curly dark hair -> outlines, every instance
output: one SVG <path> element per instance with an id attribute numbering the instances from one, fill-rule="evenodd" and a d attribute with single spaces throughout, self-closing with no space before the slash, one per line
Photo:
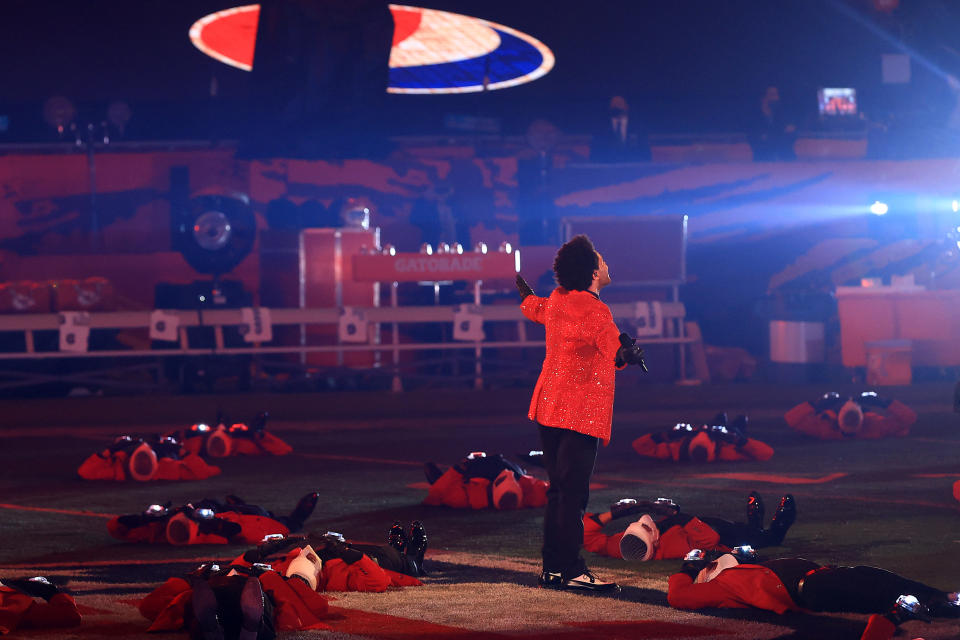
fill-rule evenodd
<path id="1" fill-rule="evenodd" d="M 585 235 L 577 235 L 562 246 L 558 251 L 555 258 L 553 268 L 556 281 L 563 288 L 569 290 L 588 290 L 593 281 L 593 274 L 599 267 L 599 257 L 590 239 Z"/>

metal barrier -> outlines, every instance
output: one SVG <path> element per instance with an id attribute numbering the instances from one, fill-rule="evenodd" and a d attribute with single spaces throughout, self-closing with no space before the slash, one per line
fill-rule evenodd
<path id="1" fill-rule="evenodd" d="M 171 348 L 161 349 L 134 346 L 126 349 L 92 349 L 81 352 L 38 349 L 35 333 L 40 332 L 59 331 L 64 320 L 62 314 L 29 314 L 0 316 L 0 332 L 23 333 L 25 349 L 21 351 L 0 351 L 0 361 L 38 361 L 56 359 L 86 359 L 163 358 L 189 356 L 213 356 L 328 353 L 371 351 L 392 355 L 393 390 L 402 391 L 400 353 L 405 351 L 474 350 L 474 386 L 480 389 L 483 385 L 482 355 L 484 350 L 541 347 L 544 341 L 527 339 L 527 320 L 522 316 L 518 305 L 487 305 L 473 307 L 485 323 L 515 323 L 517 328 L 515 340 L 400 343 L 398 328 L 400 324 L 453 323 L 458 306 L 422 306 L 354 308 L 372 325 L 392 325 L 392 340 L 386 343 L 374 341 L 363 344 L 310 345 L 306 344 L 283 345 L 254 343 L 241 347 L 224 346 L 224 329 L 243 325 L 241 309 L 190 311 L 172 310 L 163 312 L 178 318 L 178 341 Z M 638 342 L 644 345 L 661 344 L 677 345 L 680 356 L 680 376 L 685 377 L 685 345 L 697 340 L 686 335 L 684 326 L 685 308 L 680 302 L 664 302 L 660 304 L 662 316 L 661 335 L 639 337 Z M 94 312 L 84 316 L 84 324 L 92 330 L 151 330 L 151 311 L 128 311 L 124 312 Z M 342 310 L 335 308 L 297 309 L 270 309 L 271 326 L 339 325 Z M 61 375 L 8 368 L 0 371 L 0 376 L 14 379 L 0 387 L 23 386 L 46 383 L 56 379 L 78 382 L 106 382 L 88 374 Z M 642 318 L 637 303 L 614 303 L 609 306 L 615 319 L 638 322 Z M 191 346 L 187 330 L 192 327 L 208 327 L 213 329 L 213 347 Z M 381 361 L 376 368 L 385 369 Z"/>

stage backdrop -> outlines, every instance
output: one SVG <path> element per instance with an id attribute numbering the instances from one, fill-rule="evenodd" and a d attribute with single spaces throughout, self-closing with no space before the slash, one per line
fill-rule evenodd
<path id="1" fill-rule="evenodd" d="M 348 160 L 340 162 L 295 160 L 240 161 L 230 149 L 189 149 L 98 153 L 96 159 L 96 236 L 91 238 L 90 173 L 84 153 L 9 154 L 0 157 L 0 280 L 74 278 L 98 275 L 114 280 L 119 293 L 139 305 L 150 306 L 155 281 L 183 282 L 198 278 L 170 246 L 170 175 L 172 167 L 187 167 L 191 194 L 217 189 L 248 194 L 262 228 L 269 202 L 284 198 L 296 206 L 311 200 L 333 209 L 349 198 L 364 198 L 372 204 L 372 224 L 382 228 L 382 242 L 415 252 L 423 241 L 461 241 L 468 250 L 481 239 L 496 248 L 504 239 L 516 244 L 525 210 L 549 211 L 547 225 L 557 230 L 564 217 L 687 214 L 690 246 L 833 220 L 865 219 L 869 205 L 877 200 L 888 202 L 891 216 L 920 214 L 917 233 L 930 236 L 960 221 L 950 204 L 960 193 L 957 160 L 949 159 L 901 161 L 840 161 L 682 165 L 577 165 L 578 152 L 565 151 L 549 157 L 542 184 L 519 184 L 524 162 L 537 162 L 529 148 L 504 157 L 476 157 L 472 146 L 409 149 L 389 161 Z M 256 250 L 227 277 L 241 278 L 252 292 L 259 290 Z"/>

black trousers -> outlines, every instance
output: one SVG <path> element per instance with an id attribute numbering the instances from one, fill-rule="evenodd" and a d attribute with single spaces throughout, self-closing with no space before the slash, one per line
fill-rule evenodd
<path id="1" fill-rule="evenodd" d="M 778 546 L 782 543 L 783 536 L 773 531 L 757 528 L 741 522 L 731 522 L 717 517 L 700 517 L 700 520 L 718 532 L 720 544 L 730 547 L 749 545 L 755 548 Z"/>
<path id="2" fill-rule="evenodd" d="M 827 567 L 805 577 L 801 595 L 803 602 L 816 611 L 840 611 L 864 613 L 880 613 L 889 609 L 900 595 L 913 595 L 926 605 L 934 605 L 947 601 L 945 593 L 924 584 L 908 579 L 886 570 L 867 566 L 850 567 Z"/>
<path id="3" fill-rule="evenodd" d="M 544 521 L 544 532 L 542 554 L 544 571 L 562 574 L 563 579 L 574 578 L 586 571 L 587 567 L 581 555 L 583 540 L 583 518 L 589 498 L 589 486 L 596 459 L 599 439 L 566 429 L 538 425 L 549 483 Z"/>
<path id="4" fill-rule="evenodd" d="M 829 566 L 819 567 L 816 563 L 798 558 L 789 558 L 769 561 L 761 563 L 771 569 L 784 583 L 790 594 L 799 605 L 814 611 L 833 612 L 882 613 L 890 609 L 899 595 L 914 595 L 923 603 L 934 608 L 946 602 L 946 593 L 924 584 L 908 579 L 889 571 L 875 567 L 865 566 L 848 567 L 844 566 Z M 803 581 L 802 588 L 797 588 L 801 577 Z"/>
<path id="5" fill-rule="evenodd" d="M 376 561 L 379 566 L 385 569 L 411 576 L 419 576 L 416 565 L 404 554 L 400 554 L 396 549 L 388 546 L 364 544 L 350 544 L 350 547 L 367 555 L 372 559 Z"/>
<path id="6" fill-rule="evenodd" d="M 747 545 L 757 548 L 777 546 L 782 542 L 782 536 L 770 531 L 754 527 L 746 523 L 732 522 L 718 517 L 698 516 L 701 521 L 716 531 L 719 537 L 719 543 L 728 547 Z M 657 525 L 662 533 L 674 526 L 684 526 L 695 517 L 681 512 L 658 521 Z"/>

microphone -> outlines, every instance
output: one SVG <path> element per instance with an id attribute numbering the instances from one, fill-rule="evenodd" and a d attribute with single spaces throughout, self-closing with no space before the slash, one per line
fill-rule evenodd
<path id="1" fill-rule="evenodd" d="M 636 340 L 630 337 L 625 333 L 620 333 L 619 340 L 622 346 L 632 350 L 635 346 Z M 638 363 L 644 372 L 648 372 L 648 369 L 645 363 L 642 353 L 637 354 Z"/>

